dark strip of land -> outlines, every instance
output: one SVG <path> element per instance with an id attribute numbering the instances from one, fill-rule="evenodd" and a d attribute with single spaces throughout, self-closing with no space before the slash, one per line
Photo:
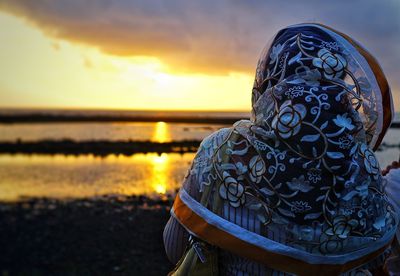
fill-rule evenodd
<path id="1" fill-rule="evenodd" d="M 50 199 L 25 199 L 13 203 L 0 202 L 0 246 L 1 250 L 0 267 L 0 275 L 165 275 L 172 270 L 172 266 L 167 259 L 165 254 L 162 237 L 163 228 L 169 217 L 169 210 L 172 202 L 171 198 L 151 200 L 142 196 L 105 196 L 100 198 L 86 199 L 78 199 L 66 201 Z"/>
<path id="2" fill-rule="evenodd" d="M 151 152 L 160 153 L 181 153 L 196 152 L 201 141 L 195 140 L 178 141 L 174 142 L 158 143 L 147 141 L 86 141 L 78 142 L 71 140 L 63 140 L 59 141 L 49 140 L 42 140 L 44 141 L 30 142 L 0 142 L 0 153 L 8 153 L 13 154 L 17 153 L 54 154 L 88 154 L 101 155 L 116 154 L 131 155 L 137 153 L 147 153 Z"/>
<path id="3" fill-rule="evenodd" d="M 390 127 L 393 128 L 400 128 L 400 122 L 393 122 Z"/>
<path id="4" fill-rule="evenodd" d="M 223 124 L 230 125 L 240 120 L 250 118 L 230 117 L 219 117 L 197 116 L 156 116 L 120 115 L 80 115 L 70 114 L 66 115 L 38 114 L 34 113 L 32 114 L 21 114 L 17 115 L 13 114 L 10 115 L 6 114 L 0 114 L 0 123 L 8 124 L 15 123 L 54 123 L 61 122 L 65 123 L 72 122 L 159 122 L 182 123 L 205 124 Z M 400 122 L 393 122 L 391 125 L 392 128 L 400 128 Z"/>
<path id="5" fill-rule="evenodd" d="M 59 141 L 51 140 L 46 140 L 31 142 L 23 142 L 19 141 L 15 142 L 0 142 L 0 153 L 17 154 L 17 153 L 30 154 L 70 154 L 75 155 L 86 154 L 90 154 L 102 156 L 113 154 L 131 155 L 137 153 L 192 153 L 196 152 L 201 141 L 197 140 L 190 140 L 160 143 L 148 141 L 83 141 L 79 142 L 72 140 L 67 139 Z M 378 151 L 390 148 L 400 148 L 400 144 L 392 144 L 382 143 L 378 150 Z"/>
<path id="6" fill-rule="evenodd" d="M 48 123 L 65 122 L 63 123 L 72 122 L 160 122 L 158 121 L 177 123 L 212 124 L 227 124 L 229 125 L 244 118 L 222 117 L 209 117 L 177 116 L 176 117 L 170 116 L 125 116 L 121 115 L 117 116 L 103 115 L 105 116 L 97 115 L 93 116 L 87 115 L 59 115 L 37 114 L 22 114 L 20 115 L 0 115 L 0 123 Z"/>
<path id="7" fill-rule="evenodd" d="M 381 151 L 385 149 L 392 148 L 400 148 L 400 144 L 389 144 L 385 142 L 384 142 L 379 146 L 378 151 Z"/>

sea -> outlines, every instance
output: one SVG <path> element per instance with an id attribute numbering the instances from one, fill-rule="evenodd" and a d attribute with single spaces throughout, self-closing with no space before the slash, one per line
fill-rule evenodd
<path id="1" fill-rule="evenodd" d="M 129 156 L 112 154 L 105 156 L 98 156 L 91 154 L 68 155 L 54 154 L 0 154 L 0 201 L 17 201 L 24 198 L 43 197 L 62 199 L 70 199 L 110 195 L 145 195 L 151 197 L 175 193 L 180 186 L 194 156 L 194 153 L 138 153 Z M 44 140 L 63 140 L 67 139 L 79 142 L 84 141 L 149 141 L 161 143 L 170 141 L 201 140 L 215 131 L 228 125 L 216 124 L 186 123 L 170 123 L 162 121 L 156 122 L 69 122 L 0 124 L 0 142 L 32 142 Z M 248 118 L 249 112 L 181 112 L 123 111 L 39 110 L 8 110 L 1 110 L 0 114 L 29 114 L 33 112 L 46 114 L 67 115 L 75 114 L 92 116 L 96 114 L 114 116 L 141 116 L 145 117 L 154 116 L 158 118 L 173 116 L 219 118 L 217 117 Z M 382 168 L 399 159 L 400 129 L 390 128 L 383 141 L 387 147 L 382 147 L 376 154 Z M 400 121 L 400 117 L 397 113 L 395 121 Z"/>

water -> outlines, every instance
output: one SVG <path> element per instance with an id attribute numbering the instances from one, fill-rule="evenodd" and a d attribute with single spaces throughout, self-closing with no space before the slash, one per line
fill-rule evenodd
<path id="1" fill-rule="evenodd" d="M 78 198 L 109 194 L 138 195 L 142 194 L 149 195 L 172 193 L 180 186 L 194 156 L 194 153 L 176 154 L 168 154 L 164 153 L 160 155 L 154 154 L 136 154 L 132 156 L 122 156 L 110 155 L 106 157 L 96 157 L 91 155 L 71 156 L 57 155 L 53 156 L 47 155 L 0 155 L 0 200 L 17 200 L 20 196 L 33 197 L 72 198 Z"/>
<path id="2" fill-rule="evenodd" d="M 397 147 L 381 147 L 382 151 L 378 151 L 377 150 L 376 155 L 380 164 L 381 168 L 385 168 L 388 165 L 394 161 L 398 161 L 400 156 L 400 148 L 398 147 L 400 144 L 400 129 L 398 128 L 390 128 L 387 132 L 383 140 L 383 143 L 385 143 L 389 145 L 397 145 Z"/>
<path id="3" fill-rule="evenodd" d="M 0 200 L 17 200 L 22 197 L 78 198 L 109 194 L 140 195 L 150 195 L 172 193 L 181 186 L 182 180 L 194 156 L 194 153 L 178 154 L 170 154 L 164 153 L 160 155 L 154 154 L 136 154 L 132 156 L 110 155 L 106 157 L 97 157 L 90 155 L 73 156 L 55 155 L 14 155 L 0 154 Z M 103 123 L 70 123 L 0 124 L 0 141 L 4 142 L 27 141 L 31 142 L 48 139 L 53 140 L 71 139 L 77 141 L 91 141 L 95 140 L 116 141 L 145 141 L 162 142 L 192 140 L 201 140 L 218 129 L 225 126 L 220 125 L 168 123 L 162 122 L 151 123 L 133 122 L 125 122 L 119 123 L 105 122 Z"/>
<path id="4" fill-rule="evenodd" d="M 148 195 L 172 193 L 179 187 L 194 155 L 190 153 L 184 154 L 169 154 L 163 153 L 162 155 L 152 154 L 136 154 L 132 156 L 122 156 L 110 155 L 106 157 L 97 157 L 90 155 L 73 156 L 53 155 L 12 155 L 0 154 L 0 200 L 17 200 L 22 196 L 34 197 L 75 198 L 109 194 L 143 194 Z M 115 141 L 120 140 L 128 140 L 137 141 L 148 140 L 156 142 L 191 140 L 200 140 L 225 125 L 190 124 L 168 123 L 161 122 L 153 123 L 126 122 L 120 123 L 110 123 L 60 123 L 38 124 L 20 124 L 0 125 L 0 141 L 36 141 L 46 139 L 56 140 L 65 139 L 72 139 L 76 141 L 99 140 Z M 399 158 L 400 148 L 386 148 L 376 153 L 382 168 Z M 398 145 L 400 141 L 400 129 L 390 129 L 384 139 L 385 143 Z"/>
<path id="5" fill-rule="evenodd" d="M 77 141 L 100 140 L 115 141 L 122 140 L 143 141 L 164 142 L 188 140 L 200 140 L 211 133 L 224 126 L 220 125 L 168 123 L 161 122 L 153 123 L 131 122 L 112 123 L 107 121 L 103 123 L 59 123 L 37 124 L 21 123 L 23 124 L 0 124 L 0 141 L 35 141 L 48 139 L 53 140 L 71 139 Z"/>

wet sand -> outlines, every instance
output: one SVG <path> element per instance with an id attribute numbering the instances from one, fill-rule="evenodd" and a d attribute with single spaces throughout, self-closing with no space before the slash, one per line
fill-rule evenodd
<path id="1" fill-rule="evenodd" d="M 173 268 L 165 256 L 162 240 L 163 227 L 168 219 L 172 198 L 152 199 L 141 196 L 105 196 L 95 198 L 63 201 L 50 199 L 25 199 L 14 203 L 0 202 L 0 246 L 1 250 L 0 267 L 0 275 L 165 275 Z"/>

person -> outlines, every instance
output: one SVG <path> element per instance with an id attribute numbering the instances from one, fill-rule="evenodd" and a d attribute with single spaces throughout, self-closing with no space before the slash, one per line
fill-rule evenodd
<path id="1" fill-rule="evenodd" d="M 398 224 L 398 216 L 384 189 L 384 179 L 373 151 L 377 149 L 390 125 L 394 113 L 389 85 L 376 59 L 364 48 L 349 36 L 321 24 L 305 23 L 287 27 L 279 31 L 264 49 L 257 64 L 255 80 L 252 92 L 252 107 L 251 120 L 240 120 L 231 127 L 219 130 L 203 140 L 171 210 L 172 215 L 164 230 L 164 243 L 170 262 L 177 263 L 185 253 L 190 240 L 199 240 L 217 252 L 219 275 L 369 275 L 382 270 L 385 261 L 389 255 Z M 201 251 L 196 254 L 203 261 Z"/>

